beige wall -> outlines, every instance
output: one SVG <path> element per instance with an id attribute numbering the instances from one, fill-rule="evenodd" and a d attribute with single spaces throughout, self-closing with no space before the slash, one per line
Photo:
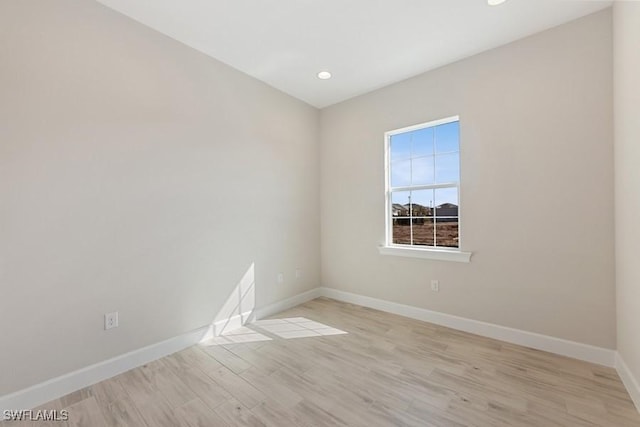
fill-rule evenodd
<path id="1" fill-rule="evenodd" d="M 0 335 L 4 344 L 0 350 L 0 395 L 208 324 L 216 318 L 251 265 L 255 265 L 257 306 L 265 305 L 318 286 L 322 259 L 322 285 L 365 295 L 615 349 L 614 273 L 611 14 L 605 11 L 323 110 L 319 127 L 317 110 L 93 2 L 73 1 L 7 0 L 0 2 Z M 464 264 L 381 256 L 376 249 L 384 240 L 383 133 L 388 130 L 457 114 L 461 116 L 463 249 L 475 252 L 471 264 Z M 628 118 L 639 99 L 631 77 L 639 67 L 629 40 L 637 40 L 638 18 L 617 6 L 618 49 L 617 152 L 618 285 L 620 350 L 636 374 L 640 374 L 640 349 L 632 328 L 638 324 L 638 269 L 633 269 L 638 240 L 633 220 L 640 208 L 637 183 L 638 126 Z M 103 332 L 103 313 L 119 310 L 121 327 Z M 441 280 L 440 293 L 428 290 L 431 278 Z M 285 271 L 285 284 L 275 283 L 278 271 Z M 303 278 L 294 279 L 295 268 L 302 268 Z"/>
<path id="2" fill-rule="evenodd" d="M 615 324 L 613 186 L 611 11 L 607 10 L 342 103 L 321 111 L 321 202 L 322 284 L 342 290 L 608 348 L 615 348 Z M 471 264 L 404 258 L 379 255 L 377 247 L 384 242 L 383 132 L 452 115 L 461 115 L 462 214 L 463 249 L 474 252 Z M 429 280 L 440 279 L 441 292 L 430 292 Z"/>
<path id="3" fill-rule="evenodd" d="M 318 111 L 218 62 L 91 1 L 3 0 L 0 4 L 0 304 L 0 395 L 208 324 L 215 317 L 251 264 L 255 263 L 257 305 L 265 305 L 319 286 L 319 218 Z M 103 313 L 118 310 L 121 327 L 108 332 L 103 330 Z M 285 272 L 285 284 L 276 284 L 277 271 Z M 294 269 L 302 268 L 303 278 L 294 280 Z"/>
<path id="4" fill-rule="evenodd" d="M 614 74 L 615 80 L 614 101 L 615 123 L 615 177 L 616 261 L 618 348 L 620 354 L 637 380 L 640 380 L 640 264 L 638 260 L 640 252 L 640 83 L 638 79 L 640 75 L 640 2 L 616 2 L 614 8 Z"/>

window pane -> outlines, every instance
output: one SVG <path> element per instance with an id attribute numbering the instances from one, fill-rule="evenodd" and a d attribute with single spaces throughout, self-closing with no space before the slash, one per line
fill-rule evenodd
<path id="1" fill-rule="evenodd" d="M 435 161 L 435 169 L 436 183 L 459 182 L 459 153 L 451 153 L 453 154 L 437 155 Z"/>
<path id="2" fill-rule="evenodd" d="M 392 205 L 391 209 L 392 221 L 392 242 L 395 244 L 411 244 L 410 211 L 410 199 L 411 193 L 408 191 L 399 191 L 397 192 L 392 192 L 391 197 Z"/>
<path id="3" fill-rule="evenodd" d="M 409 204 L 411 201 L 411 191 L 394 191 L 391 195 L 391 222 L 392 226 L 391 231 L 391 241 L 397 245 L 411 245 L 411 225 L 409 215 Z"/>
<path id="4" fill-rule="evenodd" d="M 391 163 L 391 187 L 409 186 L 411 182 L 411 160 L 399 160 Z"/>
<path id="5" fill-rule="evenodd" d="M 459 247 L 459 233 L 458 218 L 436 218 L 436 241 L 435 245 L 443 247 L 452 247 L 456 248 Z"/>
<path id="6" fill-rule="evenodd" d="M 412 157 L 416 157 L 434 154 L 434 128 L 430 128 L 420 129 L 410 133 L 412 142 Z"/>
<path id="7" fill-rule="evenodd" d="M 392 217 L 407 217 L 411 215 L 409 211 L 410 207 L 410 199 L 411 193 L 408 191 L 400 191 L 391 193 L 392 207 Z"/>
<path id="8" fill-rule="evenodd" d="M 433 218 L 412 218 L 413 224 L 413 245 L 421 245 L 434 246 L 434 229 Z"/>
<path id="9" fill-rule="evenodd" d="M 433 216 L 434 198 L 434 190 L 429 189 L 427 190 L 415 190 L 411 192 L 412 210 L 412 216 L 416 217 L 427 216 Z"/>
<path id="10" fill-rule="evenodd" d="M 390 156 L 392 161 L 403 159 L 408 159 L 411 155 L 411 135 L 407 133 L 400 134 L 394 135 L 390 137 Z"/>
<path id="11" fill-rule="evenodd" d="M 434 162 L 434 156 L 429 156 L 425 157 L 416 158 L 412 159 L 412 180 L 411 185 L 422 185 L 433 184 L 435 179 Z"/>
<path id="12" fill-rule="evenodd" d="M 396 218 L 394 217 L 392 221 L 392 244 L 411 244 L 411 237 L 410 218 Z"/>
<path id="13" fill-rule="evenodd" d="M 435 141 L 436 153 L 442 153 L 455 151 L 459 151 L 459 122 L 454 122 L 445 124 L 435 127 Z"/>
<path id="14" fill-rule="evenodd" d="M 459 248 L 459 197 L 460 163 L 459 143 L 460 129 L 458 121 L 396 134 L 388 139 L 389 173 L 388 179 L 391 191 L 390 198 L 390 244 Z M 446 187 L 444 188 L 419 189 L 415 187 Z M 394 191 L 402 186 L 409 191 Z"/>
<path id="15" fill-rule="evenodd" d="M 452 216 L 456 217 L 459 216 L 458 209 L 459 204 L 458 201 L 458 190 L 455 186 L 451 188 L 445 188 L 435 189 L 435 200 L 436 216 Z"/>

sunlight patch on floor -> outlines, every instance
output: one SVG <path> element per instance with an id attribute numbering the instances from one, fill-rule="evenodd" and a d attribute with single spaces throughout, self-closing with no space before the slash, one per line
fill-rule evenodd
<path id="1" fill-rule="evenodd" d="M 241 327 L 225 333 L 222 335 L 205 340 L 201 344 L 206 346 L 219 345 L 224 345 L 255 342 L 266 341 L 271 341 L 271 338 L 247 327 Z"/>
<path id="2" fill-rule="evenodd" d="M 326 336 L 347 334 L 347 332 L 329 326 L 303 317 L 297 317 L 295 318 L 269 319 L 256 321 L 246 326 L 241 327 L 225 332 L 221 335 L 203 340 L 201 344 L 205 346 L 210 346 L 227 345 L 260 342 L 265 341 L 271 341 L 274 339 L 264 334 L 272 335 L 284 339 L 288 339 Z"/>
<path id="3" fill-rule="evenodd" d="M 260 328 L 269 333 L 285 339 L 296 338 L 314 337 L 335 335 L 348 334 L 346 332 L 312 320 L 302 317 L 295 318 L 271 319 L 260 320 L 252 323 L 252 325 Z"/>

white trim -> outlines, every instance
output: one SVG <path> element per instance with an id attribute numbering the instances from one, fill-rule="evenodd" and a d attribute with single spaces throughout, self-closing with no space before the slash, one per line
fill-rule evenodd
<path id="1" fill-rule="evenodd" d="M 459 115 L 455 115 L 446 118 L 434 120 L 429 122 L 408 126 L 406 127 L 385 132 L 385 136 L 390 136 L 404 133 L 422 129 L 437 126 L 454 122 L 459 121 L 460 119 Z"/>
<path id="2" fill-rule="evenodd" d="M 253 317 L 253 311 L 249 311 L 228 318 L 219 320 L 211 324 L 204 335 L 200 340 L 203 341 L 219 336 L 224 332 L 228 332 L 241 327 L 249 320 Z"/>
<path id="3" fill-rule="evenodd" d="M 615 367 L 621 379 L 637 409 L 640 413 L 640 382 L 635 378 L 633 374 L 624 361 L 620 353 L 616 352 L 615 362 Z"/>
<path id="4" fill-rule="evenodd" d="M 325 288 L 318 287 L 294 296 L 254 310 L 254 318 L 257 320 L 264 318 L 304 303 L 319 297 L 323 296 L 321 291 Z"/>
<path id="5" fill-rule="evenodd" d="M 223 319 L 213 323 L 213 328 L 214 336 L 219 336 L 223 333 L 242 327 L 251 317 L 253 313 L 250 311 L 248 312 L 242 313 L 239 315 L 231 316 L 233 317 L 227 319 Z"/>
<path id="6" fill-rule="evenodd" d="M 395 135 L 406 133 L 422 129 L 430 128 L 450 123 L 460 122 L 460 116 L 457 115 L 449 117 L 385 132 L 384 137 L 384 174 L 385 180 L 384 184 L 385 194 L 385 247 L 393 247 L 393 222 L 394 218 L 392 214 L 393 205 L 392 194 L 399 191 L 413 191 L 427 189 L 450 188 L 456 188 L 458 195 L 458 239 L 459 247 L 462 247 L 462 219 L 460 185 L 460 175 L 457 182 L 444 183 L 444 182 L 425 185 L 415 185 L 392 187 L 391 182 L 391 166 L 390 151 L 391 137 Z M 461 169 L 461 152 L 459 146 L 457 151 L 451 153 L 459 152 L 458 167 L 460 173 Z M 413 242 L 413 223 L 410 221 L 410 238 L 412 244 Z M 435 144 L 434 149 L 433 158 L 435 171 L 436 161 Z M 420 258 L 443 259 L 423 256 L 417 256 Z M 436 208 L 434 200 L 434 219 L 437 218 L 435 210 Z M 434 240 L 436 237 L 436 228 L 434 228 Z M 410 197 L 409 203 L 412 207 L 412 201 Z"/>
<path id="7" fill-rule="evenodd" d="M 0 396 L 0 414 L 6 409 L 10 410 L 31 409 L 68 394 L 176 352 L 193 345 L 205 339 L 236 328 L 255 318 L 260 319 L 298 305 L 321 296 L 321 288 L 315 288 L 309 291 L 257 309 L 214 322 L 212 325 L 202 327 L 179 336 L 132 351 L 60 376 L 4 396 Z"/>
<path id="8" fill-rule="evenodd" d="M 303 293 L 231 318 L 215 322 L 213 330 L 225 321 L 228 325 L 246 321 L 246 317 L 260 319 L 293 307 L 318 297 L 322 296 L 440 325 L 475 334 L 612 367 L 616 367 L 636 406 L 640 406 L 640 387 L 620 356 L 613 350 L 598 347 L 456 316 L 355 294 L 325 287 L 319 287 Z M 31 409 L 72 392 L 91 385 L 196 344 L 212 330 L 211 326 L 204 326 L 188 333 L 115 357 L 10 394 L 0 397 L 0 413 L 6 409 Z"/>
<path id="9" fill-rule="evenodd" d="M 241 327 L 255 320 L 264 318 L 304 303 L 320 296 L 320 288 L 315 288 L 311 290 L 260 308 L 255 308 L 249 311 L 224 319 L 218 320 L 211 325 L 200 341 L 204 341 Z"/>
<path id="10" fill-rule="evenodd" d="M 472 252 L 465 252 L 456 250 L 452 250 L 432 248 L 392 246 L 381 246 L 378 248 L 381 255 L 388 255 L 436 260 L 469 263 L 472 255 Z"/>
<path id="11" fill-rule="evenodd" d="M 405 191 L 431 189 L 437 189 L 456 188 L 459 186 L 459 182 L 443 182 L 443 183 L 408 186 L 393 187 L 389 189 L 394 192 Z M 457 152 L 451 152 L 454 153 L 459 153 Z"/>
<path id="12" fill-rule="evenodd" d="M 611 367 L 615 365 L 615 350 L 603 348 L 540 334 L 507 327 L 452 315 L 378 299 L 324 287 L 321 292 L 323 296 L 341 301 L 355 304 L 411 318 L 428 322 L 458 330 L 511 343 L 520 345 Z"/>
<path id="13" fill-rule="evenodd" d="M 99 382 L 186 348 L 199 342 L 209 327 L 202 327 L 195 330 L 173 338 L 141 348 L 40 383 L 22 390 L 0 397 L 0 413 L 7 409 L 12 410 L 31 409 L 75 391 Z"/>

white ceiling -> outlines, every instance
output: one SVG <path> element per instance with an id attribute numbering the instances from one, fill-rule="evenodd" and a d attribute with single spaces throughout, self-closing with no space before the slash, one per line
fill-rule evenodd
<path id="1" fill-rule="evenodd" d="M 486 0 L 97 0 L 102 3 L 148 26 L 207 54 L 272 86 L 317 107 L 323 107 L 384 86 L 608 7 L 612 1 L 578 0 L 510 0 L 499 6 L 488 6 Z M 320 80 L 315 76 L 319 70 L 330 70 L 334 77 L 329 80 Z"/>

